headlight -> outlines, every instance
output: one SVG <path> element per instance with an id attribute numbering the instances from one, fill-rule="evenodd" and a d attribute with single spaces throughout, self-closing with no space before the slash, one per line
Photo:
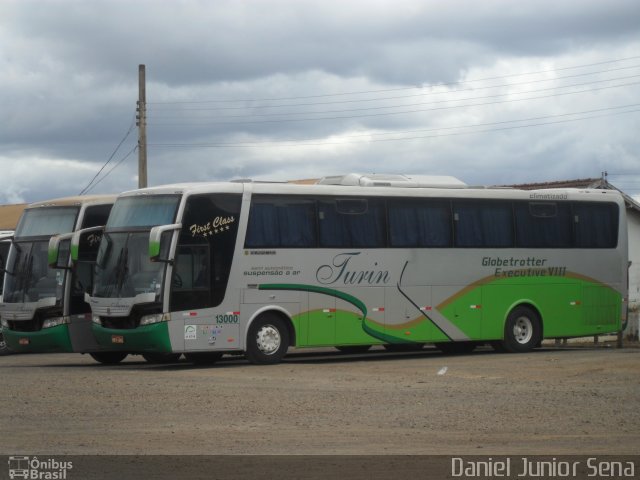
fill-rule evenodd
<path id="1" fill-rule="evenodd" d="M 42 329 L 45 329 L 55 327 L 61 325 L 70 323 L 70 320 L 68 316 L 61 316 L 63 317 L 58 317 L 48 318 L 44 320 L 42 327 Z"/>
<path id="2" fill-rule="evenodd" d="M 5 328 L 9 328 L 9 325 L 7 320 L 3 319 L 1 319 L 0 322 L 1 326 Z"/>
<path id="3" fill-rule="evenodd" d="M 100 316 L 96 315 L 93 315 L 92 318 L 92 322 L 98 325 L 101 325 L 101 321 Z"/>
<path id="4" fill-rule="evenodd" d="M 169 314 L 153 314 L 151 315 L 146 315 L 141 317 L 140 322 L 140 326 L 148 325 L 161 322 L 164 321 L 168 321 L 170 317 Z"/>

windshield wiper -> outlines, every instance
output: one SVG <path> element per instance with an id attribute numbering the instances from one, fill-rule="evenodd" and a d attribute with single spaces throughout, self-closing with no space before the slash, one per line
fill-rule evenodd
<path id="1" fill-rule="evenodd" d="M 117 269 L 116 286 L 119 296 L 122 292 L 122 289 L 126 280 L 128 277 L 129 268 L 128 267 L 128 247 L 124 246 L 121 252 Z"/>

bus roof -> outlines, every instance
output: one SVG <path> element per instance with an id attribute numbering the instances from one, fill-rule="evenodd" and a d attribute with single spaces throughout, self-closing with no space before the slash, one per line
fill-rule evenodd
<path id="1" fill-rule="evenodd" d="M 75 196 L 58 198 L 37 202 L 30 204 L 26 207 L 27 209 L 36 208 L 41 208 L 61 206 L 77 206 L 90 203 L 98 204 L 105 203 L 113 203 L 117 197 L 117 195 L 86 195 L 84 196 Z"/>
<path id="2" fill-rule="evenodd" d="M 328 184 L 306 184 L 279 182 L 256 182 L 248 180 L 225 182 L 205 182 L 170 184 L 129 191 L 121 194 L 122 197 L 153 195 L 185 194 L 190 195 L 212 193 L 242 193 L 246 191 L 263 194 L 364 196 L 427 197 L 470 198 L 521 199 L 542 201 L 572 199 L 622 202 L 622 197 L 618 191 L 586 188 L 573 188 L 528 190 L 500 187 L 470 186 L 439 186 L 402 186 L 383 184 L 370 185 L 361 183 L 357 186 L 332 183 Z"/>

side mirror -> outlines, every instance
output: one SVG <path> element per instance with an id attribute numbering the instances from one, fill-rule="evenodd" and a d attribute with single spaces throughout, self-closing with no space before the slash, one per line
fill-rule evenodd
<path id="1" fill-rule="evenodd" d="M 171 242 L 172 234 L 173 231 L 182 229 L 182 223 L 179 224 L 174 224 L 158 226 L 152 228 L 149 235 L 149 258 L 151 262 L 170 262 L 169 254 Z"/>
<path id="2" fill-rule="evenodd" d="M 50 268 L 57 269 L 70 269 L 69 263 L 72 233 L 65 234 L 57 235 L 50 238 L 48 248 L 48 264 Z"/>
<path id="3" fill-rule="evenodd" d="M 91 261 L 95 261 L 98 249 L 104 230 L 104 226 L 97 226 L 76 231 L 72 234 L 71 243 L 71 259 L 73 263 L 84 260 Z"/>

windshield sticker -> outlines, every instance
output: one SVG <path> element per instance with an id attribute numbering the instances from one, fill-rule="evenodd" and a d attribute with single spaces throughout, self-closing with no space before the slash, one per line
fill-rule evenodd
<path id="1" fill-rule="evenodd" d="M 187 340 L 196 340 L 197 338 L 197 330 L 195 325 L 185 325 L 184 330 L 184 339 Z"/>

